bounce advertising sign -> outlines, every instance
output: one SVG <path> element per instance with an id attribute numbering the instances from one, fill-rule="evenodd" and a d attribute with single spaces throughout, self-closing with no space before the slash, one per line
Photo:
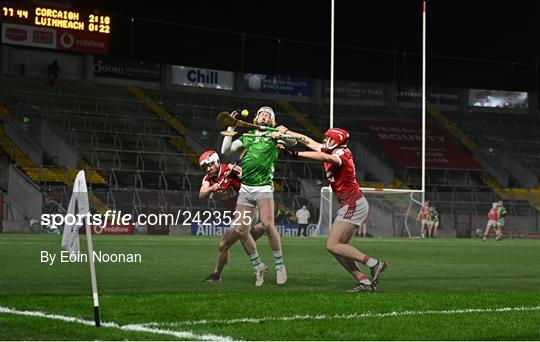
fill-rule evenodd
<path id="1" fill-rule="evenodd" d="M 422 139 L 422 132 L 421 125 L 414 123 L 392 122 L 364 122 L 363 126 L 374 136 L 375 140 L 381 144 L 391 159 L 399 165 L 403 167 L 420 168 L 422 151 L 421 145 Z M 433 169 L 462 169 L 477 170 L 481 169 L 480 165 L 476 162 L 470 153 L 461 146 L 456 143 L 449 135 L 435 126 L 428 125 L 426 135 L 426 167 Z"/>

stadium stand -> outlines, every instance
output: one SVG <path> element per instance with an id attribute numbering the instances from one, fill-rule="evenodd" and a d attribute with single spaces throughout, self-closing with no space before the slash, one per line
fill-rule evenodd
<path id="1" fill-rule="evenodd" d="M 198 199 L 197 192 L 203 175 L 197 165 L 197 156 L 206 149 L 220 149 L 221 137 L 215 123 L 215 115 L 224 110 L 232 111 L 246 108 L 253 114 L 262 103 L 276 108 L 279 123 L 319 139 L 328 126 L 327 104 L 320 101 L 285 98 L 272 100 L 240 93 L 222 93 L 186 87 L 159 89 L 152 87 L 141 88 L 132 86 L 95 84 L 61 79 L 54 86 L 35 78 L 16 79 L 5 77 L 0 79 L 3 124 L 0 139 L 4 151 L 18 167 L 50 197 L 65 208 L 68 199 L 69 187 L 78 168 L 90 169 L 91 201 L 94 211 L 103 212 L 110 208 L 134 214 L 155 210 L 170 211 L 177 209 L 202 210 L 220 205 L 211 199 Z M 403 167 L 396 163 L 373 136 L 362 128 L 366 121 L 419 123 L 418 107 L 403 107 L 387 104 L 378 106 L 360 103 L 356 104 L 338 102 L 335 107 L 335 126 L 347 127 L 353 132 L 351 148 L 357 157 L 357 176 L 363 186 L 421 188 L 421 173 L 418 167 Z M 444 216 L 466 212 L 478 216 L 485 216 L 492 202 L 501 198 L 507 200 L 509 215 L 536 217 L 535 197 L 502 196 L 505 186 L 497 188 L 485 170 L 451 169 L 428 169 L 426 173 L 426 196 Z M 540 126 L 538 119 L 527 116 L 517 118 L 499 113 L 464 113 L 444 113 L 466 134 L 477 137 L 495 153 L 511 145 L 515 156 L 537 174 L 540 170 L 538 155 L 540 147 L 531 128 Z M 326 182 L 321 164 L 280 157 L 276 167 L 277 207 L 295 210 L 306 202 L 311 212 L 318 216 L 318 191 Z M 69 165 L 44 150 L 42 163 L 33 162 L 5 132 L 5 126 L 16 120 L 32 136 L 34 123 L 45 121 L 60 139 L 75 150 L 77 161 Z M 428 119 L 428 123 L 446 131 L 445 124 L 436 117 Z M 509 133 L 504 139 L 492 133 L 502 129 Z M 381 201 L 381 206 L 395 209 L 396 203 Z M 462 145 L 457 136 L 453 141 Z"/>

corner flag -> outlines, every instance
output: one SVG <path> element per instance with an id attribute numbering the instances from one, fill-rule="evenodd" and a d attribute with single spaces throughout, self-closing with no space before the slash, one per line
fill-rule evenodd
<path id="1" fill-rule="evenodd" d="M 70 255 L 80 253 L 79 229 L 83 224 L 86 229 L 86 236 L 88 248 L 88 259 L 90 270 L 93 296 L 94 310 L 94 315 L 96 327 L 100 327 L 100 322 L 99 301 L 93 254 L 94 256 L 91 233 L 91 227 L 87 224 L 86 220 L 82 220 L 82 225 L 78 224 L 78 220 L 71 220 L 72 224 L 65 223 L 61 246 L 65 250 L 69 251 Z M 74 182 L 73 190 L 66 215 L 66 219 L 69 216 L 77 218 L 80 215 L 85 215 L 90 212 L 87 188 L 84 170 L 80 170 Z"/>

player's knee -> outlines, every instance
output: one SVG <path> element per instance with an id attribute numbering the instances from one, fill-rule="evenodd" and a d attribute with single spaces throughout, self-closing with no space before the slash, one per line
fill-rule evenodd
<path id="1" fill-rule="evenodd" d="M 234 228 L 236 229 L 235 230 L 238 235 L 238 237 L 242 240 L 246 238 L 249 234 L 249 228 L 247 227 L 242 226 L 238 226 Z"/>
<path id="2" fill-rule="evenodd" d="M 224 240 L 220 240 L 219 243 L 218 248 L 220 253 L 226 252 L 228 249 L 228 245 Z"/>
<path id="3" fill-rule="evenodd" d="M 262 224 L 265 230 L 273 228 L 275 226 L 273 220 L 269 218 L 265 218 L 264 220 L 261 220 L 261 224 Z"/>
<path id="4" fill-rule="evenodd" d="M 337 244 L 333 242 L 327 242 L 326 247 L 327 251 L 330 253 L 334 254 L 335 252 L 336 246 Z"/>

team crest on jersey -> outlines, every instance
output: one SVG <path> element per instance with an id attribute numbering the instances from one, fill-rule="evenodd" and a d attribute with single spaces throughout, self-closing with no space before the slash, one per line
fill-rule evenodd
<path id="1" fill-rule="evenodd" d="M 266 142 L 270 141 L 271 138 L 270 137 L 256 137 L 254 139 L 254 143 L 259 143 L 261 140 L 261 138 L 262 138 L 263 143 L 264 142 Z"/>
<path id="2" fill-rule="evenodd" d="M 340 156 L 345 154 L 345 149 L 342 148 L 342 149 L 335 150 L 337 151 L 333 154 L 339 157 Z"/>

